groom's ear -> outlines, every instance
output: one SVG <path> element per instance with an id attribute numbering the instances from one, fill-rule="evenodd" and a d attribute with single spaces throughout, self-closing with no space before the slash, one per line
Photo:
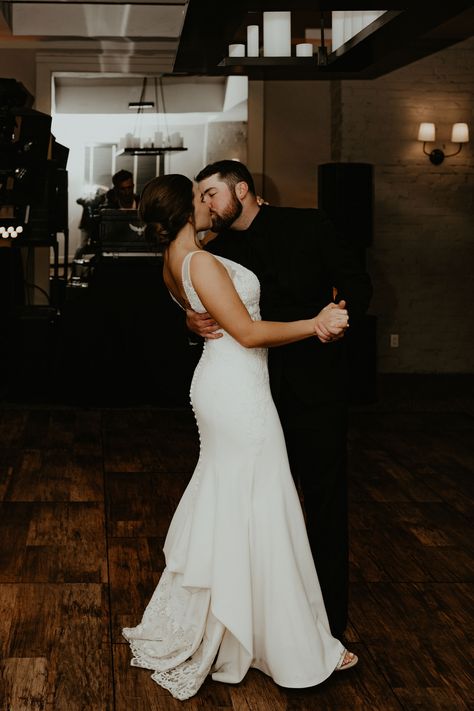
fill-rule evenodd
<path id="1" fill-rule="evenodd" d="M 241 200 L 245 198 L 249 191 L 247 183 L 244 181 L 240 181 L 240 182 L 236 184 L 236 193 L 237 197 Z"/>

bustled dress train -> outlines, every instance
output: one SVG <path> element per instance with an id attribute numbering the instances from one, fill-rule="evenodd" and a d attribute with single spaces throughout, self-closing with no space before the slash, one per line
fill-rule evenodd
<path id="1" fill-rule="evenodd" d="M 132 665 L 153 670 L 152 678 L 176 698 L 183 700 L 195 695 L 209 673 L 218 682 L 239 683 L 250 667 L 258 668 L 284 687 L 308 687 L 322 682 L 334 671 L 345 651 L 341 642 L 332 637 L 308 540 L 298 495 L 290 472 L 283 432 L 270 392 L 266 348 L 244 348 L 225 331 L 220 339 L 206 340 L 203 353 L 193 377 L 190 396 L 200 435 L 200 454 L 197 466 L 173 517 L 164 546 L 166 566 L 139 625 L 122 630 L 133 651 Z M 238 293 L 254 321 L 260 319 L 259 306 L 260 286 L 256 275 L 244 267 L 223 257 L 216 257 L 227 269 Z M 190 306 L 198 312 L 206 311 L 192 285 L 189 270 L 194 251 L 184 258 L 182 274 L 184 287 Z"/>

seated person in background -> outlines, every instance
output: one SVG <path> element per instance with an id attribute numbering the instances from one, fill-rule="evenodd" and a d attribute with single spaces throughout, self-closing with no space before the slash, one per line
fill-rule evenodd
<path id="1" fill-rule="evenodd" d="M 104 208 L 118 210 L 137 210 L 140 196 L 134 193 L 133 173 L 126 170 L 120 170 L 112 176 L 113 187 L 105 192 L 98 190 L 94 198 L 85 199 L 79 198 L 76 202 L 83 206 L 83 212 L 79 226 L 81 230 L 81 243 L 74 256 L 75 261 L 79 259 L 97 243 L 99 231 L 100 210 Z"/>
<path id="2" fill-rule="evenodd" d="M 139 195 L 134 193 L 134 187 L 133 176 L 131 172 L 126 170 L 120 170 L 112 176 L 113 188 L 106 193 L 104 204 L 101 207 L 124 210 L 131 209 L 137 209 L 139 202 Z"/>
<path id="3" fill-rule="evenodd" d="M 95 194 L 89 194 L 76 200 L 76 203 L 82 206 L 82 213 L 79 225 L 81 233 L 81 242 L 79 247 L 75 254 L 75 258 L 80 258 L 90 244 L 94 241 L 96 234 L 96 224 L 94 220 L 94 216 L 97 210 L 103 205 L 105 198 L 105 194 L 108 188 L 104 186 L 97 186 Z"/>

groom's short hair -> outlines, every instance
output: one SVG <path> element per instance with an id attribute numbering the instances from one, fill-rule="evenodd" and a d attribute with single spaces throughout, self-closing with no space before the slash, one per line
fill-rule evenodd
<path id="1" fill-rule="evenodd" d="M 195 180 L 198 182 L 217 174 L 221 180 L 227 184 L 229 188 L 235 188 L 236 184 L 240 182 L 245 182 L 248 186 L 249 192 L 256 196 L 255 186 L 253 178 L 247 167 L 239 161 L 235 160 L 221 160 L 208 165 L 200 171 Z"/>

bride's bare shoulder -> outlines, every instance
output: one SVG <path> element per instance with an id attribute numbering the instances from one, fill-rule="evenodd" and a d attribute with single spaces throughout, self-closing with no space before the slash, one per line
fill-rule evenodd
<path id="1" fill-rule="evenodd" d="M 203 250 L 197 250 L 188 253 L 183 257 L 165 260 L 163 274 L 165 282 L 172 281 L 176 284 L 181 282 L 183 270 L 186 264 L 185 272 L 194 279 L 200 277 L 209 278 L 211 274 L 222 268 L 221 262 L 210 253 Z"/>
<path id="2" fill-rule="evenodd" d="M 187 255 L 189 258 L 198 256 L 200 260 L 201 259 L 204 259 L 208 261 L 217 261 L 214 255 L 211 253 L 203 249 L 200 249 L 195 251 L 191 252 Z"/>
<path id="3" fill-rule="evenodd" d="M 194 272 L 206 271 L 211 270 L 218 268 L 219 270 L 223 268 L 221 263 L 213 254 L 203 250 L 199 250 L 189 254 L 189 268 Z"/>
<path id="4" fill-rule="evenodd" d="M 192 259 L 189 262 L 189 276 L 192 281 L 194 287 L 200 296 L 204 298 L 206 294 L 219 288 L 227 289 L 233 284 L 228 271 L 222 262 L 214 255 L 205 251 L 193 253 Z"/>

